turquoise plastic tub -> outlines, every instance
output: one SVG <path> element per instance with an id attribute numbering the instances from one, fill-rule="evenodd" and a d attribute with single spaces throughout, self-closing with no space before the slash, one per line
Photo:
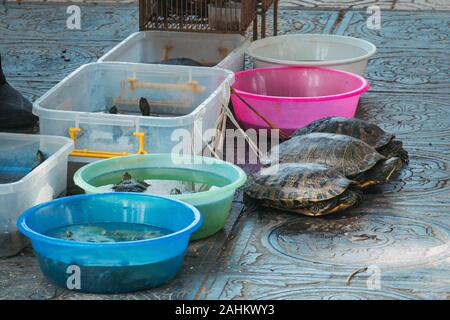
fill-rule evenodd
<path id="1" fill-rule="evenodd" d="M 36 206 L 26 211 L 19 219 L 17 225 L 20 231 L 30 238 L 39 261 L 41 269 L 45 276 L 62 287 L 85 292 L 108 293 L 131 292 L 156 286 L 167 282 L 175 276 L 181 267 L 191 234 L 202 224 L 202 218 L 198 210 L 188 204 L 168 198 L 132 193 L 111 193 L 84 195 L 62 198 Z M 166 231 L 164 235 L 144 240 L 113 242 L 91 242 L 52 237 L 54 230 L 75 226 L 97 226 L 101 224 L 120 224 L 120 228 L 145 227 L 159 228 Z"/>
<path id="2" fill-rule="evenodd" d="M 242 186 L 247 178 L 242 169 L 230 163 L 206 157 L 192 156 L 180 156 L 169 154 L 147 154 L 113 158 L 92 163 L 81 168 L 74 174 L 74 182 L 87 193 L 101 193 L 106 191 L 101 186 L 118 183 L 125 172 L 140 180 L 156 179 L 189 181 L 195 183 L 213 185 L 211 190 L 188 194 L 166 195 L 170 198 L 184 201 L 196 207 L 202 214 L 204 221 L 199 230 L 192 235 L 191 239 L 195 240 L 204 238 L 214 234 L 223 228 L 228 218 L 236 189 Z"/>

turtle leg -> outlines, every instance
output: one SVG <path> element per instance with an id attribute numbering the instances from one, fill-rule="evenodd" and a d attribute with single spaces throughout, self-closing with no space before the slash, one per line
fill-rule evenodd
<path id="1" fill-rule="evenodd" d="M 357 181 L 359 188 L 367 188 L 374 185 L 383 183 L 388 182 L 391 178 L 396 176 L 400 171 L 403 165 L 403 163 L 401 159 L 397 157 L 394 157 L 378 162 L 373 168 L 352 178 L 355 181 Z"/>
<path id="2" fill-rule="evenodd" d="M 284 210 L 300 213 L 304 215 L 311 216 L 321 216 L 341 211 L 357 205 L 362 201 L 362 193 L 357 190 L 346 190 L 345 192 L 335 198 L 323 201 L 316 202 L 312 202 L 307 204 L 294 207 L 290 208 L 284 208 Z"/>
<path id="3" fill-rule="evenodd" d="M 362 200 L 362 192 L 355 190 L 346 190 L 345 192 L 338 196 L 332 199 L 324 201 L 318 202 L 314 202 L 303 208 L 299 208 L 299 212 L 309 216 L 319 216 L 326 215 L 334 213 L 350 208 L 359 204 Z"/>
<path id="4" fill-rule="evenodd" d="M 335 198 L 323 201 L 313 202 L 301 207 L 293 208 L 295 210 L 291 210 L 308 216 L 320 216 L 330 213 L 328 212 L 340 204 L 339 203 L 337 196 Z"/>
<path id="5" fill-rule="evenodd" d="M 407 164 L 409 163 L 409 159 L 408 152 L 403 148 L 403 144 L 401 141 L 397 140 L 391 140 L 388 144 L 378 149 L 378 152 L 383 155 L 387 158 L 395 157 L 399 157 L 403 162 Z"/>
<path id="6" fill-rule="evenodd" d="M 253 209 L 257 207 L 260 203 L 255 199 L 249 196 L 244 192 L 243 197 L 243 202 L 248 209 Z"/>
<path id="7" fill-rule="evenodd" d="M 345 192 L 338 197 L 338 204 L 329 210 L 324 214 L 328 214 L 333 213 L 340 211 L 353 207 L 360 204 L 363 200 L 363 196 L 361 192 L 357 190 L 346 190 Z"/>
<path id="8" fill-rule="evenodd" d="M 328 214 L 337 212 L 354 206 L 358 204 L 362 201 L 362 192 L 355 190 L 346 190 L 344 193 L 332 199 L 322 201 L 306 203 L 307 204 L 300 204 L 293 200 L 285 201 L 276 201 L 278 200 L 271 201 L 267 200 L 258 202 L 244 195 L 244 201 L 248 207 L 255 204 L 259 204 L 264 207 L 268 207 L 287 212 L 293 212 L 308 216 L 322 216 Z"/>

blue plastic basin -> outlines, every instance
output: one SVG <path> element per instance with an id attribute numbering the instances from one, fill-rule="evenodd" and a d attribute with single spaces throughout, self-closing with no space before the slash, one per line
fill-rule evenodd
<path id="1" fill-rule="evenodd" d="M 62 287 L 85 292 L 104 293 L 113 293 L 137 291 L 166 283 L 175 276 L 181 267 L 191 234 L 199 228 L 202 222 L 201 213 L 191 205 L 175 200 L 163 197 L 131 193 L 107 193 L 105 194 L 91 194 L 62 198 L 36 206 L 23 213 L 17 224 L 20 231 L 30 238 L 39 261 L 41 269 L 45 276 Z M 96 242 L 79 242 L 49 237 L 47 233 L 53 230 L 73 225 L 93 224 L 107 222 L 117 222 L 149 225 L 170 230 L 169 234 L 152 239 L 135 241 L 102 243 Z"/>

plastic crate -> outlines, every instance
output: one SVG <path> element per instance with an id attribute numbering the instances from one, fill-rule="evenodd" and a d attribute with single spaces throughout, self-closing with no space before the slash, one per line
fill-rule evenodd
<path id="1" fill-rule="evenodd" d="M 178 58 L 187 58 L 192 59 L 208 66 L 215 66 L 233 71 L 234 72 L 243 70 L 244 64 L 244 54 L 250 43 L 245 37 L 238 34 L 207 34 L 187 32 L 151 31 L 141 31 L 131 35 L 108 52 L 97 61 L 102 62 L 121 62 L 144 63 L 160 63 L 164 57 L 171 59 Z"/>
<path id="2" fill-rule="evenodd" d="M 67 77 L 34 103 L 33 111 L 40 119 L 41 134 L 69 136 L 70 128 L 80 129 L 76 139 L 76 149 L 135 154 L 140 148 L 139 140 L 134 134 L 138 132 L 144 134 L 145 150 L 149 153 L 171 153 L 175 146 L 181 146 L 181 136 L 171 138 L 176 129 L 184 129 L 183 134 L 189 133 L 192 141 L 203 138 L 199 134 L 215 127 L 223 105 L 229 102 L 229 86 L 234 80 L 234 75 L 231 71 L 215 68 L 158 65 L 111 62 L 109 63 L 95 63 L 84 65 Z M 202 90 L 196 92 L 189 90 L 150 88 L 135 88 L 134 90 L 129 87 L 131 77 L 144 84 L 161 84 L 165 86 L 184 86 L 195 81 Z M 142 116 L 139 111 L 138 100 L 142 97 L 147 98 L 151 106 L 152 116 Z M 109 114 L 106 109 L 113 105 L 130 113 L 127 114 Z M 92 159 L 72 158 L 73 161 L 88 162 Z M 198 148 L 192 153 L 201 153 Z"/>
<path id="3" fill-rule="evenodd" d="M 11 178 L 11 183 L 0 182 L 0 257 L 5 257 L 17 254 L 26 244 L 25 239 L 21 236 L 16 227 L 16 221 L 23 211 L 40 203 L 48 201 L 65 194 L 68 156 L 73 147 L 73 141 L 67 138 L 50 136 L 0 133 L 0 176 L 9 175 L 17 173 L 17 179 Z M 39 149 L 47 159 L 36 167 L 37 163 L 36 154 Z"/>

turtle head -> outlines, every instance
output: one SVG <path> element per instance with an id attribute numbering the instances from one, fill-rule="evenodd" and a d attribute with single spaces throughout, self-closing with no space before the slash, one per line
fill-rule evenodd
<path id="1" fill-rule="evenodd" d="M 403 145 L 401 141 L 397 140 L 391 140 L 389 143 L 378 150 L 380 154 L 384 155 L 386 158 L 397 157 L 401 158 L 404 163 L 408 164 L 409 160 L 408 152 L 403 148 Z"/>
<path id="2" fill-rule="evenodd" d="M 132 178 L 132 176 L 127 172 L 125 172 L 122 177 L 123 180 L 131 180 Z"/>
<path id="3" fill-rule="evenodd" d="M 112 114 L 118 114 L 118 110 L 116 106 L 112 106 L 109 110 L 109 113 Z"/>
<path id="4" fill-rule="evenodd" d="M 393 157 L 386 160 L 379 162 L 372 170 L 370 179 L 378 183 L 382 183 L 390 181 L 394 177 L 399 173 L 403 165 L 402 160 L 398 157 Z"/>
<path id="5" fill-rule="evenodd" d="M 139 107 L 141 112 L 143 116 L 149 116 L 150 114 L 151 109 L 147 99 L 141 97 L 139 101 Z"/>
<path id="6" fill-rule="evenodd" d="M 345 192 L 336 197 L 332 199 L 327 200 L 318 202 L 314 202 L 305 208 L 299 208 L 297 212 L 310 216 L 320 216 L 338 212 L 358 205 L 362 202 L 363 196 L 361 191 L 351 189 L 347 189 Z"/>
<path id="7" fill-rule="evenodd" d="M 45 161 L 45 157 L 42 151 L 40 150 L 38 150 L 36 154 L 36 159 L 38 163 L 39 164 L 43 163 Z"/>

